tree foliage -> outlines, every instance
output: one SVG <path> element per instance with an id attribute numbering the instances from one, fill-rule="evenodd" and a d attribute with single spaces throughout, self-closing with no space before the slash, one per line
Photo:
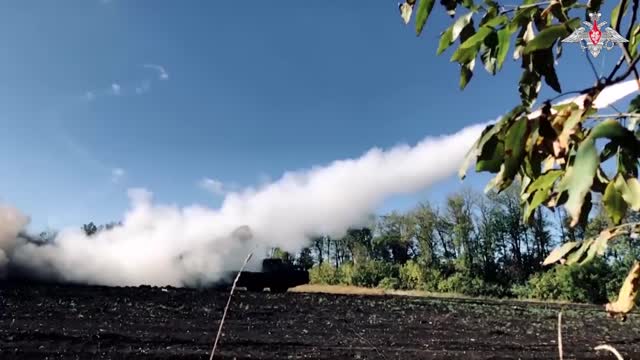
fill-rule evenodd
<path id="1" fill-rule="evenodd" d="M 467 165 L 475 160 L 475 171 L 496 174 L 486 187 L 499 193 L 517 183 L 519 188 L 523 220 L 530 225 L 537 210 L 543 207 L 557 211 L 563 209 L 568 215 L 570 232 L 586 227 L 590 220 L 594 203 L 602 203 L 602 209 L 612 226 L 595 235 L 569 241 L 554 250 L 543 263 L 586 264 L 605 254 L 612 241 L 622 236 L 640 233 L 640 224 L 636 221 L 624 223 L 628 216 L 640 211 L 640 183 L 638 179 L 638 160 L 640 156 L 640 136 L 637 125 L 640 118 L 640 96 L 632 101 L 627 113 L 599 114 L 593 103 L 605 88 L 634 76 L 640 85 L 636 64 L 640 58 L 636 48 L 640 37 L 640 26 L 636 23 L 639 0 L 634 0 L 629 12 L 629 0 L 621 0 L 612 13 L 610 25 L 630 41 L 621 46 L 623 55 L 607 77 L 598 78 L 595 84 L 577 92 L 581 95 L 572 102 L 554 106 L 551 99 L 544 101 L 537 113 L 532 107 L 538 97 L 543 82 L 553 90 L 564 95 L 555 66 L 562 53 L 562 40 L 588 19 L 587 15 L 600 9 L 602 1 L 579 2 L 575 0 L 537 2 L 525 0 L 518 6 L 507 7 L 493 0 L 447 0 L 440 2 L 452 20 L 451 25 L 441 32 L 437 55 L 453 47 L 451 60 L 460 65 L 460 87 L 465 88 L 473 76 L 477 59 L 493 75 L 500 71 L 513 43 L 512 57 L 520 62 L 522 71 L 518 84 L 520 102 L 497 122 L 486 127 L 470 151 L 460 174 L 464 179 Z M 637 296 L 640 273 L 636 261 L 620 291 L 618 301 L 607 306 L 611 314 L 625 314 L 631 310 Z M 427 31 L 426 23 L 433 9 L 433 0 L 407 1 L 401 6 L 406 24 L 410 21 L 411 9 L 416 6 L 415 28 L 418 35 Z M 614 170 L 607 172 L 604 165 L 610 159 Z M 620 28 L 627 23 L 627 32 Z M 626 70 L 620 71 L 626 60 Z"/>

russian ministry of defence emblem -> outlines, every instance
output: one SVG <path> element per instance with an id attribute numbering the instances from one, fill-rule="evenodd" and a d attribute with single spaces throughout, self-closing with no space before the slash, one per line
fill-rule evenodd
<path id="1" fill-rule="evenodd" d="M 598 23 L 601 15 L 600 13 L 590 13 L 591 23 L 584 21 L 583 23 L 587 28 L 582 27 L 577 29 L 570 35 L 561 41 L 564 42 L 578 42 L 582 50 L 588 49 L 593 56 L 593 57 L 597 57 L 600 53 L 603 47 L 610 51 L 616 44 L 627 42 L 629 41 L 623 37 L 613 29 L 609 27 L 605 27 L 607 23 L 606 21 Z M 604 28 L 604 32 L 600 30 Z"/>

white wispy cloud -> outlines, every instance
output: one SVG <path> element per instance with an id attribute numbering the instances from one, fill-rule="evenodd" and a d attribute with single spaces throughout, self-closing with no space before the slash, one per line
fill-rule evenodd
<path id="1" fill-rule="evenodd" d="M 140 85 L 136 87 L 135 91 L 137 95 L 141 95 L 148 92 L 150 89 L 150 82 L 148 81 L 142 81 Z"/>
<path id="2" fill-rule="evenodd" d="M 125 170 L 121 168 L 113 168 L 111 174 L 111 181 L 116 184 L 121 182 L 124 177 L 126 174 Z"/>
<path id="3" fill-rule="evenodd" d="M 157 70 L 158 76 L 160 80 L 167 80 L 169 79 L 169 75 L 165 68 L 163 66 L 155 64 L 146 64 L 142 66 L 145 68 Z"/>
<path id="4" fill-rule="evenodd" d="M 111 90 L 114 95 L 116 95 L 116 96 L 121 94 L 121 86 L 117 83 L 113 83 L 111 86 Z"/>
<path id="5" fill-rule="evenodd" d="M 198 184 L 201 188 L 215 195 L 223 195 L 226 193 L 224 183 L 218 180 L 210 178 L 205 178 L 201 180 L 200 180 Z"/>
<path id="6" fill-rule="evenodd" d="M 91 102 L 105 96 L 136 96 L 145 94 L 151 91 L 154 82 L 168 80 L 169 74 L 163 66 L 155 64 L 146 64 L 142 67 L 154 70 L 157 74 L 157 78 L 146 76 L 141 79 L 132 81 L 118 82 L 114 81 L 108 88 L 96 89 L 86 91 L 82 97 L 84 101 Z"/>

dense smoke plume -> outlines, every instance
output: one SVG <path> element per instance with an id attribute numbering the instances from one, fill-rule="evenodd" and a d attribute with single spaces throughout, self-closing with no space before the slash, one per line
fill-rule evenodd
<path id="1" fill-rule="evenodd" d="M 4 277 L 11 253 L 18 244 L 18 233 L 29 223 L 29 218 L 16 209 L 5 205 L 0 204 L 0 279 Z"/>
<path id="2" fill-rule="evenodd" d="M 324 166 L 302 171 L 285 173 L 279 180 L 264 186 L 227 194 L 219 210 L 198 206 L 180 207 L 154 204 L 151 193 L 143 189 L 130 190 L 131 207 L 125 214 L 121 226 L 87 237 L 81 229 L 62 230 L 51 244 L 16 243 L 16 234 L 27 224 L 27 218 L 8 206 L 0 209 L 0 264 L 10 261 L 16 265 L 59 280 L 104 285 L 167 285 L 180 286 L 210 283 L 223 277 L 228 271 L 237 270 L 248 252 L 257 248 L 256 254 L 261 255 L 270 247 L 277 246 L 294 253 L 307 246 L 309 237 L 320 234 L 340 236 L 350 227 L 364 224 L 370 215 L 388 196 L 419 191 L 455 174 L 465 154 L 487 124 L 477 124 L 447 136 L 428 137 L 414 146 L 398 146 L 386 151 L 375 148 L 356 159 L 339 160 Z M 633 92 L 635 88 L 624 82 L 601 96 L 598 105 L 603 107 Z"/>

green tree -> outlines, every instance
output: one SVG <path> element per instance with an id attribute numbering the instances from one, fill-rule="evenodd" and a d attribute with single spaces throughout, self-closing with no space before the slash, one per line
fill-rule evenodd
<path id="1" fill-rule="evenodd" d="M 640 232 L 640 222 L 622 223 L 629 211 L 640 212 L 640 182 L 638 178 L 638 160 L 640 156 L 640 139 L 637 125 L 640 117 L 640 96 L 633 100 L 626 113 L 601 114 L 592 105 L 604 88 L 625 80 L 632 75 L 640 82 L 636 65 L 640 59 L 637 46 L 640 39 L 640 26 L 636 23 L 639 0 L 622 0 L 612 13 L 610 26 L 629 40 L 621 46 L 623 54 L 607 76 L 577 92 L 583 96 L 567 104 L 552 106 L 552 98 L 544 102 L 539 112 L 534 113 L 533 104 L 537 99 L 543 83 L 564 96 L 554 65 L 561 55 L 561 40 L 577 29 L 590 13 L 597 13 L 603 1 L 579 2 L 575 0 L 539 2 L 524 0 L 520 5 L 508 8 L 494 0 L 454 0 L 440 2 L 453 20 L 451 25 L 441 33 L 437 53 L 441 54 L 450 47 L 455 47 L 451 60 L 460 64 L 460 87 L 465 88 L 473 76 L 478 57 L 488 72 L 495 75 L 502 67 L 513 45 L 513 58 L 521 62 L 522 73 L 518 83 L 520 102 L 497 122 L 487 126 L 469 153 L 460 174 L 464 178 L 468 163 L 475 159 L 475 171 L 496 174 L 486 187 L 501 192 L 515 183 L 520 187 L 522 218 L 530 225 L 537 209 L 542 206 L 552 209 L 564 208 L 568 216 L 570 229 L 582 228 L 584 236 L 594 200 L 601 203 L 607 216 L 614 225 L 594 237 L 571 241 L 552 251 L 544 264 L 559 262 L 567 264 L 590 262 L 597 255 L 604 255 L 612 239 Z M 607 305 L 609 313 L 623 315 L 632 310 L 638 291 L 640 274 L 640 262 L 636 258 L 615 302 Z M 431 0 L 407 0 L 400 7 L 403 19 L 408 23 L 416 6 L 415 28 L 418 35 L 424 32 L 435 2 Z M 602 164 L 615 159 L 615 172 L 606 175 Z"/>
<path id="2" fill-rule="evenodd" d="M 300 266 L 306 270 L 308 270 L 313 267 L 314 263 L 314 261 L 311 250 L 310 248 L 305 248 L 300 251 L 295 261 L 295 264 Z"/>
<path id="3" fill-rule="evenodd" d="M 82 229 L 87 236 L 91 236 L 97 233 L 99 229 L 98 228 L 93 222 L 89 222 L 91 223 L 85 224 L 82 227 Z"/>

